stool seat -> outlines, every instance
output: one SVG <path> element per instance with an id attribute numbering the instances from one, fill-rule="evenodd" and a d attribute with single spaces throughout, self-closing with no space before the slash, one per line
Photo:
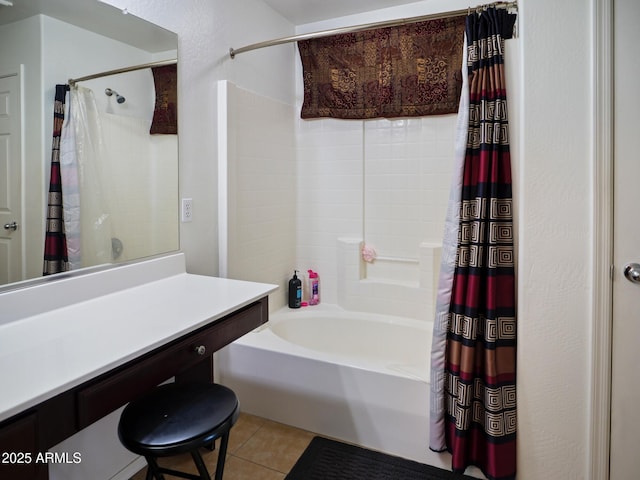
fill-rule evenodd
<path id="1" fill-rule="evenodd" d="M 219 455 L 216 478 L 221 478 L 229 431 L 238 418 L 239 412 L 239 402 L 234 392 L 227 387 L 217 384 L 173 384 L 160 385 L 141 398 L 132 402 L 123 410 L 118 427 L 118 435 L 123 446 L 134 453 L 145 456 L 149 465 L 150 471 L 156 468 L 167 473 L 176 473 L 156 466 L 155 458 L 175 455 L 190 452 L 200 471 L 202 461 L 198 449 L 212 444 L 216 438 L 223 437 L 223 443 Z M 201 472 L 202 477 L 195 478 L 210 478 Z M 163 478 L 161 474 L 155 474 L 157 478 Z M 194 478 L 187 476 L 183 478 Z"/>

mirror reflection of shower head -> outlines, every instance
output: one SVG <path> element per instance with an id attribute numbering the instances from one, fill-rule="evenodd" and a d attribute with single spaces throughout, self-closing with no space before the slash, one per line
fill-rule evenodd
<path id="1" fill-rule="evenodd" d="M 105 89 L 105 93 L 108 97 L 109 96 L 115 95 L 117 103 L 121 104 L 125 102 L 126 98 L 120 95 L 116 91 L 109 88 L 107 88 Z"/>

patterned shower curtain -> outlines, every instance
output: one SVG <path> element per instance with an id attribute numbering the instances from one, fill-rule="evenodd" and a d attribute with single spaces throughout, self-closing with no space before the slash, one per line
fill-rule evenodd
<path id="1" fill-rule="evenodd" d="M 504 62 L 504 40 L 511 37 L 516 16 L 504 10 L 491 7 L 467 17 L 466 29 L 469 100 L 467 142 L 459 191 L 459 206 L 455 239 L 446 238 L 443 247 L 443 264 L 437 304 L 432 355 L 431 450 L 452 452 L 452 471 L 463 472 L 469 464 L 478 466 L 489 479 L 513 479 L 516 472 L 516 335 L 513 212 Z M 455 257 L 446 259 L 447 241 L 456 243 Z M 447 260 L 452 268 L 447 278 Z"/>
<path id="2" fill-rule="evenodd" d="M 60 142 L 65 109 L 65 101 L 66 93 L 69 89 L 68 85 L 56 85 L 54 109 L 53 136 L 50 173 L 50 184 L 48 194 L 48 202 L 44 251 L 43 275 L 49 275 L 69 270 L 66 239 L 64 225 L 62 180 L 60 166 Z"/>

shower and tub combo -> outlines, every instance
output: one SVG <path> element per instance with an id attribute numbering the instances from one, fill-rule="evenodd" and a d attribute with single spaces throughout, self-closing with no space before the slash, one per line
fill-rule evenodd
<path id="1" fill-rule="evenodd" d="M 424 322 L 391 316 L 350 312 L 334 305 L 321 305 L 314 308 L 308 307 L 300 311 L 281 310 L 272 315 L 268 324 L 231 345 L 223 354 L 221 382 L 231 387 L 239 396 L 244 411 L 311 431 L 403 456 L 422 460 L 428 440 L 428 347 L 431 337 L 430 325 Z"/>
<path id="2" fill-rule="evenodd" d="M 283 308 L 271 313 L 269 323 L 238 340 L 219 353 L 219 380 L 238 394 L 243 411 L 268 419 L 446 469 L 450 468 L 450 456 L 431 452 L 428 448 L 429 422 L 429 369 L 432 327 L 433 298 L 439 262 L 439 246 L 422 244 L 419 267 L 421 280 L 414 285 L 391 285 L 364 278 L 359 254 L 361 243 L 358 239 L 340 239 L 338 243 L 339 304 L 323 304 L 296 309 Z M 391 313 L 395 306 L 385 301 L 381 291 L 402 289 L 407 307 L 402 317 Z M 468 474 L 481 477 L 478 471 L 470 468 Z"/>
<path id="3" fill-rule="evenodd" d="M 270 320 L 266 327 L 243 337 L 219 352 L 215 363 L 217 379 L 237 392 L 243 412 L 450 470 L 451 456 L 429 451 L 429 375 L 432 325 L 440 260 L 439 222 L 428 219 L 444 217 L 448 195 L 448 160 L 453 153 L 455 117 L 438 118 L 430 117 L 413 122 L 338 123 L 334 121 L 300 122 L 298 132 L 289 128 L 297 115 L 292 106 L 238 87 L 229 81 L 219 81 L 217 99 L 223 121 L 218 123 L 220 212 L 219 259 L 221 276 L 280 283 L 280 291 L 270 298 Z M 311 267 L 322 277 L 322 303 L 292 310 L 286 307 L 289 280 L 295 267 L 303 271 Z M 405 208 L 417 197 L 405 198 L 405 185 L 418 185 L 429 191 L 428 208 Z M 394 152 L 393 165 L 405 174 L 385 175 L 385 159 L 374 153 L 382 141 Z M 407 142 L 428 147 L 425 171 L 416 171 Z M 378 248 L 374 263 L 362 257 L 365 245 Z M 305 159 L 304 174 L 291 175 L 296 158 Z M 400 241 L 388 246 L 376 234 L 387 232 Z M 421 222 L 397 223 L 410 213 L 421 217 Z M 290 201 L 292 189 L 306 192 L 298 203 Z M 391 199 L 390 180 L 397 180 L 398 198 Z M 392 200 L 400 202 L 395 209 L 387 208 Z M 431 165 L 439 174 L 428 173 Z M 282 145 L 297 145 L 297 150 Z"/>

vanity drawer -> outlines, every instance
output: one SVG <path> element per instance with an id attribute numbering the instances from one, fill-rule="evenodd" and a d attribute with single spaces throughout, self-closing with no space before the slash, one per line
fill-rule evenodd
<path id="1" fill-rule="evenodd" d="M 108 373 L 86 387 L 81 387 L 77 394 L 77 415 L 78 427 L 82 429 L 141 395 L 157 385 L 197 364 L 219 349 L 265 322 L 268 317 L 265 299 L 246 307 L 176 341 L 122 367 L 112 373 Z"/>
<path id="2" fill-rule="evenodd" d="M 42 462 L 38 462 L 37 427 L 37 414 L 33 413 L 0 426 L 0 479 L 26 479 L 30 480 L 40 478 L 43 472 Z"/>

